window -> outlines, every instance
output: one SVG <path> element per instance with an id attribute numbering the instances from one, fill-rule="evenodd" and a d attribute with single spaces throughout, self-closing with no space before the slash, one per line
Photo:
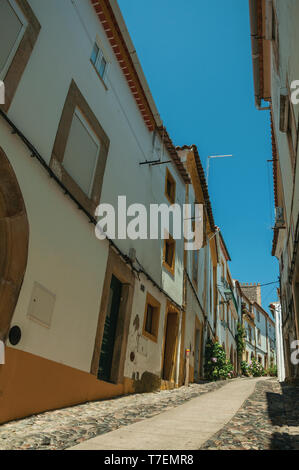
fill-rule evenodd
<path id="1" fill-rule="evenodd" d="M 84 193 L 89 197 L 91 194 L 93 181 L 100 150 L 100 142 L 86 121 L 78 108 L 76 108 L 73 118 L 63 160 L 63 166 L 69 174 L 78 184 Z"/>
<path id="2" fill-rule="evenodd" d="M 93 65 L 94 65 L 95 69 L 102 80 L 105 81 L 105 80 L 107 73 L 108 66 L 108 62 L 105 57 L 103 51 L 99 46 L 97 43 L 95 43 L 93 49 L 90 60 Z"/>
<path id="3" fill-rule="evenodd" d="M 257 315 L 257 321 L 260 322 L 260 313 L 257 309 L 256 311 Z"/>
<path id="4" fill-rule="evenodd" d="M 160 304 L 153 296 L 148 293 L 147 295 L 145 309 L 144 320 L 143 331 L 143 335 L 156 342 L 158 338 L 159 321 L 160 313 Z"/>
<path id="5" fill-rule="evenodd" d="M 0 0 L 0 80 L 5 81 L 5 105 L 1 106 L 6 111 L 8 110 L 18 85 L 31 54 L 38 36 L 41 27 L 30 6 L 27 0 Z"/>
<path id="6" fill-rule="evenodd" d="M 297 148 L 297 129 L 296 122 L 293 110 L 292 104 L 289 99 L 288 111 L 288 115 L 287 134 L 288 142 L 292 165 L 296 164 L 295 163 L 295 159 Z"/>
<path id="7" fill-rule="evenodd" d="M 174 275 L 175 261 L 175 242 L 171 236 L 172 235 L 169 235 L 169 239 L 164 239 L 164 243 L 163 266 L 173 275 Z"/>
<path id="8" fill-rule="evenodd" d="M 8 0 L 2 0 L 0 3 L 0 77 L 4 78 L 13 57 L 20 43 L 25 30 L 27 23 L 26 19 L 17 5 L 16 2 Z"/>
<path id="9" fill-rule="evenodd" d="M 261 345 L 261 333 L 260 329 L 257 329 L 258 343 L 258 345 Z"/>
<path id="10" fill-rule="evenodd" d="M 166 175 L 165 190 L 165 194 L 170 204 L 174 204 L 175 203 L 176 187 L 176 183 L 167 167 L 166 169 Z"/>
<path id="11" fill-rule="evenodd" d="M 109 147 L 109 140 L 103 129 L 79 90 L 74 81 L 72 81 L 62 114 L 55 141 L 50 165 L 52 169 L 58 177 L 70 192 L 89 214 L 94 214 L 97 206 L 99 202 L 105 168 Z"/>
<path id="12" fill-rule="evenodd" d="M 290 98 L 290 91 L 288 87 L 286 88 L 282 88 L 280 92 L 280 118 L 279 127 L 281 132 L 286 133 L 289 148 L 289 152 L 292 165 L 293 169 L 294 168 L 297 151 L 297 129 L 296 120 L 293 107 Z"/>
<path id="13" fill-rule="evenodd" d="M 248 328 L 249 340 L 250 344 L 252 341 L 252 331 L 250 326 Z"/>

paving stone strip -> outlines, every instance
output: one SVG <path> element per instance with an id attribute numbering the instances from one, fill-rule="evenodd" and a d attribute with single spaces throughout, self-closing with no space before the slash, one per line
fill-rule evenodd
<path id="1" fill-rule="evenodd" d="M 105 401 L 91 402 L 63 409 L 47 412 L 0 425 L 0 450 L 62 450 L 97 436 L 154 416 L 172 408 L 176 407 L 201 395 L 216 390 L 225 385 L 226 381 L 193 384 L 188 387 L 182 387 L 174 390 L 130 395 Z"/>
<path id="2" fill-rule="evenodd" d="M 276 378 L 257 383 L 254 393 L 246 400 L 241 408 L 231 421 L 202 446 L 200 450 L 299 450 L 299 386 L 287 385 L 280 385 Z"/>

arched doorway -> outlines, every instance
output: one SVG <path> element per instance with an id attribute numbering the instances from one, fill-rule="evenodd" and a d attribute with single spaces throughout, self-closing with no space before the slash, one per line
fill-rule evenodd
<path id="1" fill-rule="evenodd" d="M 13 315 L 17 302 L 22 284 L 27 264 L 29 233 L 29 227 L 24 200 L 13 169 L 3 149 L 0 146 L 0 340 L 5 341 L 7 337 Z"/>

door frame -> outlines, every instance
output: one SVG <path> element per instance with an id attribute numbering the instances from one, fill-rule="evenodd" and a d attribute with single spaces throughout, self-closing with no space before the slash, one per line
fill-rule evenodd
<path id="1" fill-rule="evenodd" d="M 122 289 L 115 338 L 110 380 L 112 383 L 119 384 L 124 382 L 124 371 L 127 345 L 129 329 L 131 317 L 133 299 L 135 282 L 135 278 L 133 272 L 112 247 L 110 247 L 107 263 L 105 277 L 102 294 L 93 354 L 90 373 L 97 376 L 99 364 L 104 329 L 107 312 L 111 280 L 113 274 L 122 284 Z"/>
<path id="2" fill-rule="evenodd" d="M 1 241 L 0 250 L 0 340 L 6 341 L 17 303 L 25 274 L 28 256 L 29 234 L 29 224 L 26 209 L 21 190 L 14 171 L 3 149 L 0 146 L 0 237 Z"/>
<path id="3" fill-rule="evenodd" d="M 196 347 L 196 332 L 198 329 L 199 333 L 199 357 L 198 364 L 199 362 L 198 373 L 199 380 L 202 376 L 202 355 L 203 335 L 203 331 L 202 322 L 197 318 L 199 317 L 195 316 L 195 320 L 194 339 L 194 379 L 195 377 L 195 367 Z"/>
<path id="4" fill-rule="evenodd" d="M 166 310 L 164 327 L 163 342 L 162 350 L 161 365 L 161 379 L 167 382 L 175 383 L 175 374 L 178 357 L 177 350 L 178 352 L 178 343 L 179 325 L 181 312 L 177 307 L 168 300 L 167 299 Z M 163 378 L 164 362 L 164 358 L 166 342 L 167 327 L 168 317 L 169 314 L 176 314 L 176 320 L 175 339 L 174 350 L 173 354 L 174 360 L 174 364 L 173 364 L 169 380 Z"/>

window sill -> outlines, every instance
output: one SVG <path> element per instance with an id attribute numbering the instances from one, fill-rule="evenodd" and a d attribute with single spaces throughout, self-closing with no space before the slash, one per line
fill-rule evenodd
<path id="1" fill-rule="evenodd" d="M 61 162 L 54 158 L 53 157 L 50 166 L 52 170 L 56 176 L 66 188 L 69 192 L 81 205 L 88 214 L 94 214 L 100 198 L 98 196 L 97 200 L 93 200 L 91 197 L 87 196 L 74 179 L 70 176 L 61 163 Z"/>
<path id="2" fill-rule="evenodd" d="M 172 276 L 173 278 L 174 276 L 174 270 L 175 270 L 174 266 L 170 266 L 166 261 L 163 261 L 163 268 L 165 268 Z"/>
<path id="3" fill-rule="evenodd" d="M 144 330 L 143 329 L 143 333 L 142 333 L 144 337 L 152 341 L 153 342 L 157 343 L 158 341 L 158 337 L 155 335 L 151 334 Z"/>
<path id="4" fill-rule="evenodd" d="M 165 195 L 165 196 L 167 200 L 171 205 L 175 204 L 175 199 L 171 198 L 166 192 Z"/>

